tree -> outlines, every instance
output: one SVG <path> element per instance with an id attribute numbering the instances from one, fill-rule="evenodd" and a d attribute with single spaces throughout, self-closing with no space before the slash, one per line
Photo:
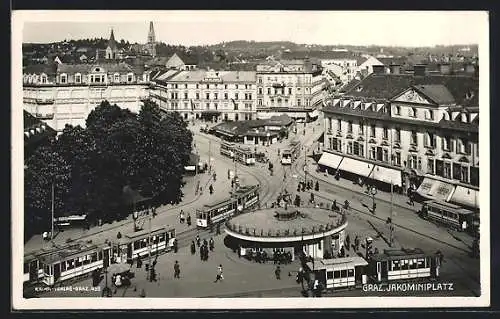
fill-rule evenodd
<path id="1" fill-rule="evenodd" d="M 64 200 L 69 191 L 69 186 L 71 182 L 71 174 L 69 166 L 62 156 L 58 153 L 54 144 L 39 147 L 29 159 L 25 171 L 25 181 L 24 185 L 25 193 L 25 235 L 28 235 L 34 231 L 40 232 L 50 229 L 50 225 L 52 205 L 52 186 L 54 186 L 54 208 L 55 216 L 63 215 L 65 211 Z"/>

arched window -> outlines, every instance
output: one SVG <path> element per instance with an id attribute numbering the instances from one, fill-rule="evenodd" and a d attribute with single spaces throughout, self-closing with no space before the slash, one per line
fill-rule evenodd
<path id="1" fill-rule="evenodd" d="M 47 83 L 47 76 L 46 74 L 42 74 L 41 77 L 41 83 L 43 84 Z"/>
<path id="2" fill-rule="evenodd" d="M 82 77 L 80 73 L 76 73 L 75 76 L 75 83 L 81 83 L 82 81 Z"/>
<path id="3" fill-rule="evenodd" d="M 120 75 L 119 73 L 115 73 L 114 76 L 113 82 L 114 81 L 116 83 L 120 82 Z"/>
<path id="4" fill-rule="evenodd" d="M 67 74 L 64 73 L 60 75 L 60 83 L 62 84 L 66 84 L 67 82 Z"/>

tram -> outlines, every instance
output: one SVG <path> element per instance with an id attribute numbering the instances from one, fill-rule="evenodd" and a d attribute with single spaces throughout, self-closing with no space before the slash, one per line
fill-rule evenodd
<path id="1" fill-rule="evenodd" d="M 478 215 L 471 211 L 456 205 L 442 201 L 430 200 L 424 202 L 421 210 L 419 213 L 422 218 L 446 225 L 446 226 L 459 231 L 468 231 L 474 233 L 479 231 L 478 226 L 479 226 Z"/>
<path id="2" fill-rule="evenodd" d="M 196 224 L 198 228 L 205 228 L 209 227 L 210 223 L 214 224 L 226 220 L 232 216 L 253 208 L 259 203 L 260 189 L 260 185 L 255 185 L 251 186 L 243 186 L 234 192 L 229 199 L 211 204 L 204 205 L 201 209 L 196 211 Z"/>
<path id="3" fill-rule="evenodd" d="M 284 165 L 291 165 L 295 159 L 296 160 L 299 156 L 301 146 L 299 141 L 298 140 L 294 140 L 289 143 L 287 149 L 283 150 L 281 157 L 281 164 Z"/>
<path id="4" fill-rule="evenodd" d="M 24 282 L 33 284 L 40 283 L 50 286 L 58 285 L 68 280 L 86 276 L 91 274 L 95 270 L 106 268 L 112 263 L 130 263 L 137 258 L 169 251 L 173 248 L 175 239 L 175 228 L 160 227 L 152 230 L 143 230 L 122 236 L 116 243 L 110 243 L 94 244 L 86 242 L 77 242 L 58 248 L 25 255 L 24 260 Z"/>
<path id="5" fill-rule="evenodd" d="M 233 143 L 226 142 L 222 142 L 220 148 L 220 154 L 231 158 L 234 158 L 234 152 L 235 144 Z"/>
<path id="6" fill-rule="evenodd" d="M 316 280 L 321 283 L 323 288 L 328 290 L 345 289 L 355 289 L 360 288 L 364 284 L 371 284 L 388 283 L 407 280 L 419 280 L 423 278 L 439 278 L 440 259 L 438 254 L 426 254 L 420 249 L 414 249 L 386 250 L 382 253 L 373 255 L 368 260 L 358 256 L 339 258 L 310 261 L 306 263 L 304 269 L 308 280 L 311 284 Z"/>
<path id="7" fill-rule="evenodd" d="M 236 161 L 242 163 L 246 165 L 255 165 L 256 160 L 255 159 L 255 153 L 248 147 L 247 147 L 236 145 L 233 151 L 234 153 L 234 157 Z"/>

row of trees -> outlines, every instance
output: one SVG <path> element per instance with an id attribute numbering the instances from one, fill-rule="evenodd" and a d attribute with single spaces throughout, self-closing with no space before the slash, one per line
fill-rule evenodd
<path id="1" fill-rule="evenodd" d="M 90 113 L 86 121 L 86 128 L 67 125 L 58 139 L 49 145 L 41 147 L 28 160 L 25 172 L 25 210 L 26 236 L 48 229 L 50 222 L 52 199 L 52 184 L 55 191 L 55 215 L 87 214 L 90 222 L 94 222 L 99 219 L 110 221 L 122 218 L 130 213 L 130 206 L 125 205 L 124 189 L 134 189 L 143 197 L 151 198 L 150 204 L 156 206 L 163 204 L 180 202 L 183 195 L 182 191 L 184 167 L 189 160 L 193 136 L 178 113 L 163 114 L 154 102 L 145 101 L 140 112 L 136 114 L 105 101 Z"/>

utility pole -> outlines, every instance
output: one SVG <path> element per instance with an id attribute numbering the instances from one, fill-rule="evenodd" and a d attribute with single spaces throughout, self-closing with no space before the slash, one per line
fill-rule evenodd
<path id="1" fill-rule="evenodd" d="M 148 240 L 148 244 L 149 266 L 149 274 L 148 274 L 150 282 L 152 280 L 152 276 L 151 275 L 153 271 L 153 267 L 151 263 L 151 236 L 152 228 L 151 227 L 152 211 L 150 207 L 149 212 L 149 231 Z"/>
<path id="2" fill-rule="evenodd" d="M 209 173 L 211 173 L 211 141 L 209 138 L 209 156 L 208 163 L 209 169 Z"/>
<path id="3" fill-rule="evenodd" d="M 50 237 L 52 241 L 54 237 L 54 219 L 55 195 L 55 179 L 52 183 L 52 191 L 51 195 L 52 199 L 51 210 L 51 235 Z"/>
<path id="4" fill-rule="evenodd" d="M 391 179 L 391 196 L 390 215 L 390 225 L 389 223 L 390 229 L 390 237 L 389 246 L 392 247 L 393 245 L 394 236 L 393 231 L 394 231 L 393 220 L 393 183 Z"/>
<path id="5" fill-rule="evenodd" d="M 304 165 L 305 181 L 306 186 L 307 184 L 307 148 L 304 144 Z"/>

